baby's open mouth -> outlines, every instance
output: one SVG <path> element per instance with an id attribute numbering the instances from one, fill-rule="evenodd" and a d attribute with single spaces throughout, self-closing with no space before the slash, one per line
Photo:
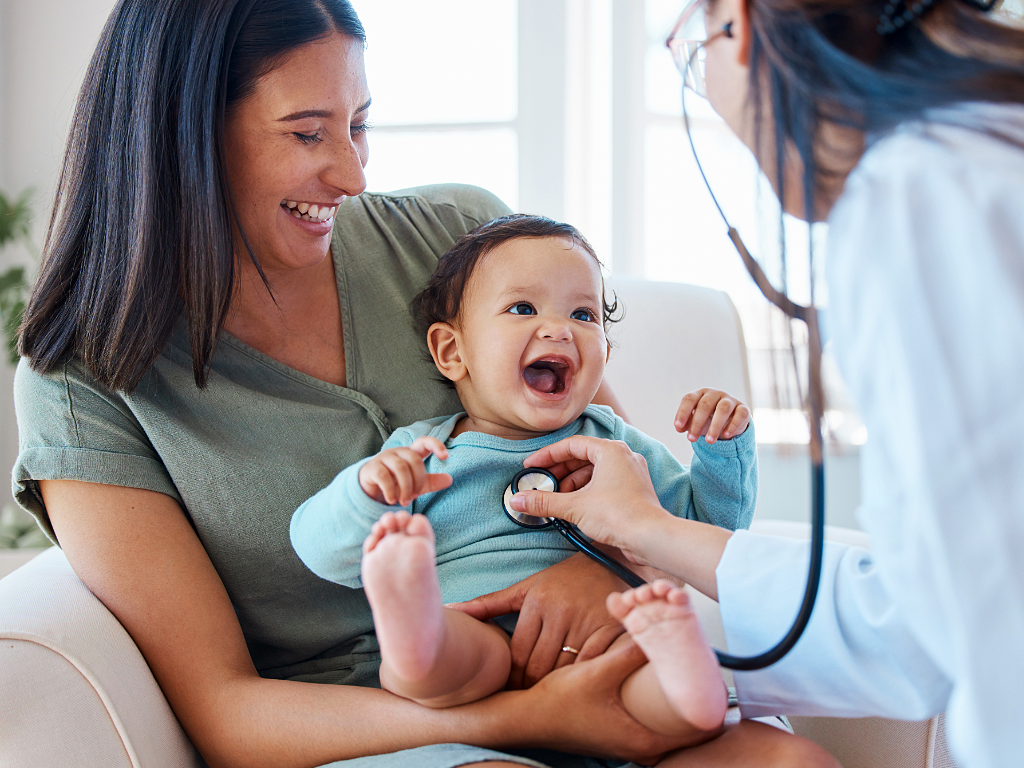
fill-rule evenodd
<path id="1" fill-rule="evenodd" d="M 565 388 L 567 375 L 569 371 L 569 364 L 555 359 L 542 359 L 532 363 L 523 370 L 522 375 L 527 384 L 533 389 L 546 394 L 560 394 Z"/>

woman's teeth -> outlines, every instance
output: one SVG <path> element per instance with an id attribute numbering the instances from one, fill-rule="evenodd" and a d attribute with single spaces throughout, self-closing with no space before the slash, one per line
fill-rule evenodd
<path id="1" fill-rule="evenodd" d="M 333 218 L 337 210 L 337 206 L 321 206 L 304 202 L 290 201 L 283 201 L 281 205 L 287 208 L 294 217 L 307 221 L 313 221 L 324 222 Z"/>

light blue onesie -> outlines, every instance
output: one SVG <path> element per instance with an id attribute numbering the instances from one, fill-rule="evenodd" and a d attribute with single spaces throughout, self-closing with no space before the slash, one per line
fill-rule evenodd
<path id="1" fill-rule="evenodd" d="M 554 529 L 528 530 L 510 521 L 501 507 L 504 491 L 529 455 L 562 439 L 577 434 L 624 441 L 646 459 L 661 506 L 676 515 L 732 529 L 748 527 L 754 511 L 757 485 L 756 451 L 752 424 L 741 436 L 709 445 L 703 438 L 694 443 L 695 455 L 690 467 L 681 466 L 665 446 L 627 424 L 606 406 L 590 405 L 579 419 L 555 432 L 529 440 L 510 440 L 472 431 L 449 437 L 464 413 L 422 421 L 394 431 L 381 450 L 407 445 L 427 434 L 444 442 L 450 453 L 446 462 L 429 455 L 426 461 L 427 472 L 452 474 L 454 482 L 450 488 L 421 496 L 412 503 L 410 512 L 426 514 L 436 533 L 438 574 L 444 602 L 462 601 L 508 587 L 571 555 L 576 550 Z M 401 509 L 371 500 L 360 487 L 357 473 L 369 458 L 345 468 L 330 484 L 300 506 L 291 519 L 290 532 L 292 544 L 302 561 L 318 576 L 347 587 L 360 588 L 361 547 L 372 526 L 386 511 Z"/>

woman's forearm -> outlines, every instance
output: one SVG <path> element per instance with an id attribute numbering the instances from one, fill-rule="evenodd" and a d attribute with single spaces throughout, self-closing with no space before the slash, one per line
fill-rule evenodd
<path id="1" fill-rule="evenodd" d="M 311 768 L 344 759 L 396 751 L 435 743 L 458 742 L 490 747 L 513 746 L 512 739 L 531 740 L 541 738 L 529 728 L 532 718 L 519 692 L 508 692 L 467 706 L 445 710 L 431 710 L 379 689 L 276 680 L 245 676 L 222 688 L 218 696 L 192 711 L 188 731 L 211 768 L 247 765 L 256 768 Z M 518 723 L 515 729 L 507 728 L 510 721 Z"/>
<path id="2" fill-rule="evenodd" d="M 677 518 L 665 513 L 643 516 L 630 537 L 631 542 L 630 551 L 633 556 L 644 564 L 676 576 L 711 598 L 717 600 L 717 585 L 715 573 L 732 532 L 715 526 L 691 520 Z"/>

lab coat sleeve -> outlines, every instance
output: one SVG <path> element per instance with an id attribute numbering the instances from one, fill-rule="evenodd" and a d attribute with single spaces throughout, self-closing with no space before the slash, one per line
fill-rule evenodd
<path id="1" fill-rule="evenodd" d="M 406 508 L 379 503 L 367 496 L 359 484 L 358 474 L 362 466 L 375 457 L 368 457 L 340 471 L 331 483 L 299 506 L 293 514 L 290 525 L 290 539 L 296 554 L 311 571 L 322 578 L 350 588 L 362 588 L 361 573 L 362 545 L 372 526 L 384 513 Z M 404 427 L 392 434 L 381 450 L 409 445 L 418 435 Z"/>
<path id="2" fill-rule="evenodd" d="M 818 597 L 807 629 L 792 651 L 779 662 L 761 671 L 733 673 L 743 717 L 755 717 L 778 714 L 843 716 L 848 717 L 883 716 L 900 719 L 925 719 L 941 711 L 949 695 L 950 683 L 920 647 L 888 597 L 873 559 L 867 551 L 827 542 Z M 774 646 L 791 627 L 804 594 L 810 551 L 809 542 L 739 531 L 731 537 L 718 569 L 719 595 L 729 652 L 743 657 L 758 654 Z"/>

